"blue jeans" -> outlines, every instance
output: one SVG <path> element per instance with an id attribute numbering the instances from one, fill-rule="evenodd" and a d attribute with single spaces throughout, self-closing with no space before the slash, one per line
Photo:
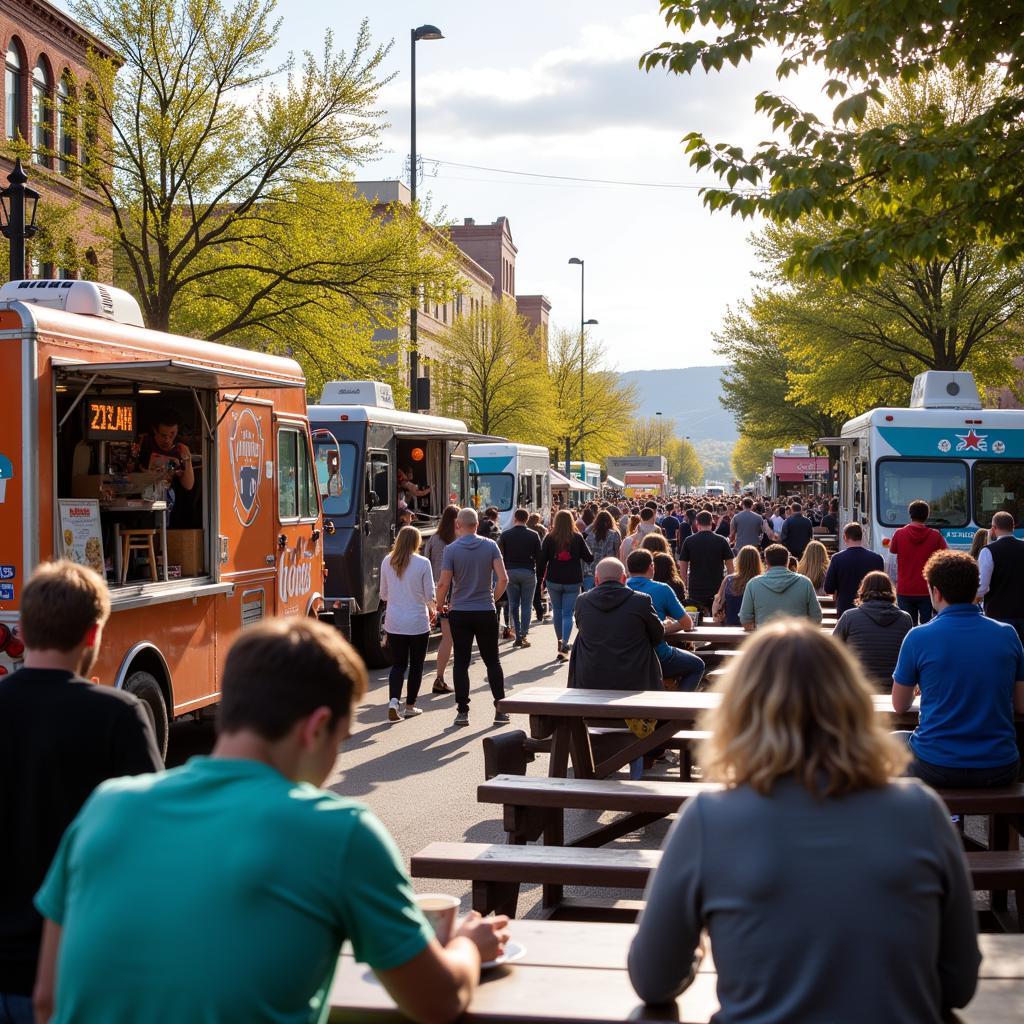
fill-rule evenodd
<path id="1" fill-rule="evenodd" d="M 933 788 L 984 788 L 1008 786 L 1018 781 L 1019 760 L 1007 765 L 978 768 L 961 768 L 953 766 L 941 766 L 922 761 L 916 757 L 911 746 L 912 731 L 898 731 L 892 734 L 903 741 L 914 758 L 905 770 L 905 775 L 917 778 Z"/>
<path id="2" fill-rule="evenodd" d="M 557 640 L 564 646 L 568 646 L 573 624 L 573 614 L 575 603 L 581 589 L 581 583 L 571 583 L 565 584 L 555 583 L 548 581 L 547 588 L 552 610 L 553 625 Z"/>
<path id="3" fill-rule="evenodd" d="M 595 576 L 592 574 L 584 574 L 582 585 L 582 592 L 585 593 L 595 588 Z"/>
<path id="4" fill-rule="evenodd" d="M 508 582 L 506 592 L 509 610 L 516 638 L 521 639 L 527 636 L 531 621 L 532 604 L 537 583 L 536 574 L 532 569 L 514 568 L 508 570 Z"/>
<path id="5" fill-rule="evenodd" d="M 35 1017 L 31 997 L 25 995 L 0 993 L 0 1024 L 35 1024 Z"/>
<path id="6" fill-rule="evenodd" d="M 929 597 L 897 595 L 897 603 L 899 608 L 911 615 L 914 625 L 925 624 L 932 618 L 933 608 Z"/>
<path id="7" fill-rule="evenodd" d="M 705 670 L 705 665 L 702 659 L 695 654 L 673 647 L 669 653 L 663 657 L 659 653 L 663 676 L 676 678 L 679 690 L 684 691 L 694 691 L 699 685 Z"/>

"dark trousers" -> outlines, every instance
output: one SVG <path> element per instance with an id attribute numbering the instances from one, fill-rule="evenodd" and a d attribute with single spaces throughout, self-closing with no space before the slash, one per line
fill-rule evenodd
<path id="1" fill-rule="evenodd" d="M 470 700 L 469 670 L 474 638 L 477 643 L 481 657 L 487 669 L 489 686 L 495 701 L 504 698 L 504 677 L 499 657 L 498 638 L 498 623 L 495 614 L 489 611 L 464 611 L 452 610 L 448 613 L 453 643 L 453 678 L 457 708 L 461 712 L 468 712 Z"/>
<path id="2" fill-rule="evenodd" d="M 545 612 L 544 603 L 544 585 L 542 581 L 538 581 L 534 591 L 533 606 L 535 617 L 538 622 L 542 621 Z"/>
<path id="3" fill-rule="evenodd" d="M 925 624 L 932 618 L 934 611 L 929 596 L 917 596 L 897 595 L 897 604 L 900 609 L 910 614 L 914 625 Z"/>
<path id="4" fill-rule="evenodd" d="M 919 779 L 933 788 L 983 788 L 1007 786 L 1017 781 L 1020 763 L 1016 761 L 1007 765 L 978 768 L 967 768 L 934 765 L 920 760 L 915 756 L 906 770 L 906 774 Z M 910 747 L 910 737 L 914 734 L 908 730 L 895 733 Z"/>
<path id="5" fill-rule="evenodd" d="M 412 635 L 387 633 L 393 662 L 389 676 L 389 698 L 400 700 L 407 666 L 408 674 L 407 705 L 415 705 L 422 681 L 423 668 L 428 646 L 429 632 Z"/>

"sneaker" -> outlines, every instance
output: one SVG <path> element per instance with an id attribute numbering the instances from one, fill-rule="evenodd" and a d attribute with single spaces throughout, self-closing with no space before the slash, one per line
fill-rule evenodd
<path id="1" fill-rule="evenodd" d="M 510 723 L 510 717 L 508 713 L 496 710 L 494 720 L 495 725 L 501 725 Z"/>
<path id="2" fill-rule="evenodd" d="M 469 726 L 470 723 L 468 710 L 457 714 L 455 719 L 454 724 L 457 727 Z"/>
<path id="3" fill-rule="evenodd" d="M 433 682 L 432 693 L 435 694 L 449 694 L 453 692 L 452 687 L 439 677 Z"/>
<path id="4" fill-rule="evenodd" d="M 393 723 L 402 721 L 402 715 L 399 701 L 396 699 L 389 700 L 388 711 L 388 720 Z"/>
<path id="5" fill-rule="evenodd" d="M 406 719 L 418 716 L 423 714 L 422 709 L 412 705 L 406 705 L 404 711 L 404 716 Z"/>
<path id="6" fill-rule="evenodd" d="M 531 642 L 524 635 L 519 642 L 519 646 L 523 648 L 528 648 L 532 646 Z"/>

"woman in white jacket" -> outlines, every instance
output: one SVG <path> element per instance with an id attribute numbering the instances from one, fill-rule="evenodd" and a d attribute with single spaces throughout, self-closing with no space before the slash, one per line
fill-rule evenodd
<path id="1" fill-rule="evenodd" d="M 388 718 L 390 722 L 402 721 L 403 713 L 400 700 L 407 667 L 408 683 L 404 717 L 408 718 L 423 713 L 415 705 L 421 684 L 431 622 L 435 614 L 435 590 L 430 560 L 417 553 L 421 542 L 420 532 L 414 527 L 406 526 L 399 531 L 392 549 L 382 562 L 380 574 L 380 594 L 386 605 L 384 624 L 393 660 L 389 681 Z"/>

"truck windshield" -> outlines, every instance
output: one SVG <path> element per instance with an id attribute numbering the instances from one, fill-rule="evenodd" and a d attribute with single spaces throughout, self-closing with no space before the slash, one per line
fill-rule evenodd
<path id="1" fill-rule="evenodd" d="M 980 460 L 974 464 L 974 519 L 979 527 L 988 528 L 995 512 L 1006 511 L 1013 515 L 1015 523 L 1020 523 L 1024 514 L 1024 461 Z"/>
<path id="2" fill-rule="evenodd" d="M 478 508 L 483 509 L 489 506 L 494 506 L 500 511 L 509 511 L 513 506 L 515 480 L 511 474 L 501 473 L 491 474 L 472 474 L 472 486 L 474 498 L 478 503 Z"/>
<path id="3" fill-rule="evenodd" d="M 316 475 L 325 515 L 345 516 L 351 511 L 356 480 L 356 448 L 353 444 L 341 442 L 337 447 L 330 441 L 315 443 L 315 461 Z"/>
<path id="4" fill-rule="evenodd" d="M 892 527 L 905 525 L 909 522 L 908 507 L 910 502 L 919 499 L 927 501 L 930 507 L 929 525 L 939 527 L 965 527 L 970 521 L 968 502 L 968 472 L 966 463 L 956 460 L 884 459 L 878 463 L 878 488 L 877 501 L 878 519 L 881 525 Z"/>

